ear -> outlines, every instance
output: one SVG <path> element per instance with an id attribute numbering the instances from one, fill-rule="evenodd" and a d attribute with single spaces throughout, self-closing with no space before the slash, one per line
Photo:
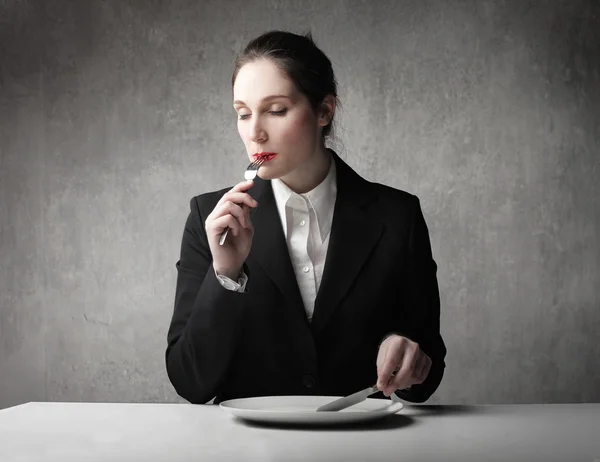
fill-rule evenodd
<path id="1" fill-rule="evenodd" d="M 327 95 L 323 100 L 320 106 L 319 110 L 318 119 L 319 125 L 324 127 L 328 125 L 333 119 L 335 113 L 336 107 L 336 98 L 332 95 Z"/>

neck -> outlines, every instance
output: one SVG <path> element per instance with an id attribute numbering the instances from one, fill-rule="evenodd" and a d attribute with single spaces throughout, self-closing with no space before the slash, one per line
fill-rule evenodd
<path id="1" fill-rule="evenodd" d="M 284 183 L 293 191 L 298 194 L 302 194 L 311 191 L 325 179 L 330 169 L 330 164 L 333 160 L 331 154 L 322 144 L 304 165 L 298 167 L 291 173 L 279 179 Z"/>

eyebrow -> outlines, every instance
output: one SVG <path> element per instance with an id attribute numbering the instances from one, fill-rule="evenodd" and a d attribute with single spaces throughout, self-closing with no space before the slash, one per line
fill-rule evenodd
<path id="1" fill-rule="evenodd" d="M 271 95 L 266 97 L 261 100 L 264 102 L 269 101 L 275 99 L 284 98 L 290 100 L 292 99 L 289 96 L 280 94 L 281 95 Z M 235 105 L 244 105 L 246 104 L 242 101 L 240 100 L 236 100 L 232 103 Z"/>

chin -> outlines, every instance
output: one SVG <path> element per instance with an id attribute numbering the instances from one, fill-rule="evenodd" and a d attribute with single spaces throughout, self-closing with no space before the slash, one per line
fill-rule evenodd
<path id="1" fill-rule="evenodd" d="M 273 175 L 273 174 L 269 172 L 265 172 L 259 171 L 257 176 L 263 180 L 271 180 L 275 179 L 279 177 L 279 175 Z"/>
<path id="2" fill-rule="evenodd" d="M 268 165 L 266 163 L 258 170 L 258 175 L 261 179 L 266 180 L 270 180 L 279 178 L 287 173 L 281 169 L 276 167 L 272 165 Z"/>

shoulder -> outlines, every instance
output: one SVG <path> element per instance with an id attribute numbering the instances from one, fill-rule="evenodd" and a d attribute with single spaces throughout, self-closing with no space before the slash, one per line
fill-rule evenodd
<path id="1" fill-rule="evenodd" d="M 371 188 L 372 188 L 379 199 L 385 201 L 407 206 L 412 207 L 419 202 L 419 198 L 410 192 L 387 185 L 379 183 L 369 182 Z"/>
<path id="2" fill-rule="evenodd" d="M 390 229 L 395 230 L 402 233 L 417 229 L 421 230 L 426 228 L 426 221 L 420 198 L 416 195 L 407 191 L 382 184 L 369 182 L 368 188 L 372 191 L 373 202 L 371 203 L 370 214 L 373 220 L 379 221 Z"/>
<path id="3" fill-rule="evenodd" d="M 363 177 L 350 166 L 335 154 L 335 158 L 338 170 L 338 192 L 341 190 L 343 194 L 354 200 L 361 199 L 378 204 L 377 207 L 390 208 L 397 213 L 398 209 L 410 211 L 419 206 L 419 200 L 417 196 L 406 191 L 380 183 L 370 181 Z"/>
<path id="4" fill-rule="evenodd" d="M 397 214 L 401 212 L 403 216 L 412 215 L 420 210 L 420 199 L 416 195 L 404 190 L 380 183 L 368 182 L 368 186 L 376 200 L 379 208 L 392 211 Z"/>

